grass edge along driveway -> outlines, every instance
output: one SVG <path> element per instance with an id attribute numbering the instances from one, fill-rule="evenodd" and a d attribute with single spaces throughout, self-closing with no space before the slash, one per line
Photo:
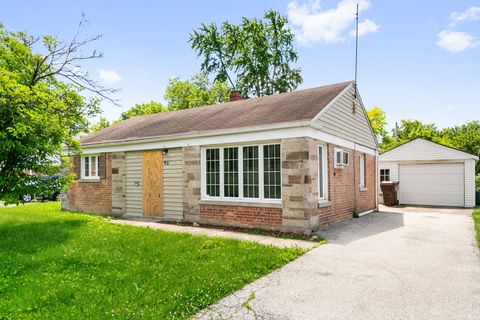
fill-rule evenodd
<path id="1" fill-rule="evenodd" d="M 474 220 L 475 226 L 477 243 L 479 248 L 480 248 L 480 206 L 477 206 L 474 210 L 472 215 Z"/>
<path id="2" fill-rule="evenodd" d="M 64 319 L 149 318 L 184 319 L 253 281 L 288 263 L 306 251 L 300 249 L 278 248 L 234 240 L 168 232 L 135 227 L 110 224 L 102 217 L 91 215 L 61 212 L 58 202 L 6 208 L 0 208 L 0 319 Z"/>

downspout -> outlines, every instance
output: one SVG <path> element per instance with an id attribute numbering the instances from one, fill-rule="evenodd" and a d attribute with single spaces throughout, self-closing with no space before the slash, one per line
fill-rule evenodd
<path id="1" fill-rule="evenodd" d="M 356 178 L 356 162 L 357 158 L 356 151 L 356 145 L 357 145 L 354 141 L 353 167 L 353 175 L 354 181 L 353 185 L 354 193 L 354 213 L 355 211 L 358 215 L 359 212 L 357 212 L 357 197 Z"/>
<path id="2" fill-rule="evenodd" d="M 375 150 L 375 205 L 377 213 L 379 210 L 378 196 L 379 194 L 379 179 L 378 175 L 379 171 L 378 166 L 378 150 Z"/>

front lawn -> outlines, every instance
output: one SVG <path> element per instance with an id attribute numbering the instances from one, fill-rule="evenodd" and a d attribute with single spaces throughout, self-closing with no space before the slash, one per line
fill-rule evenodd
<path id="1" fill-rule="evenodd" d="M 473 213 L 473 217 L 475 224 L 477 242 L 480 249 L 480 206 L 478 206 L 474 209 Z"/>
<path id="2" fill-rule="evenodd" d="M 102 217 L 62 212 L 58 203 L 44 203 L 0 209 L 0 319 L 101 319 L 108 318 L 117 319 L 148 318 L 154 319 L 186 318 L 258 278 L 282 266 L 303 253 L 301 249 L 283 249 L 227 239 L 213 238 L 166 232 L 129 226 L 121 226 L 108 223 Z"/>

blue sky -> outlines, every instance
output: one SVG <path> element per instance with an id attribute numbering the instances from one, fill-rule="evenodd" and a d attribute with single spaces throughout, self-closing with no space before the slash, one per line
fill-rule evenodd
<path id="1" fill-rule="evenodd" d="M 188 78 L 199 70 L 200 62 L 187 42 L 190 32 L 202 23 L 229 21 L 236 24 L 243 17 L 261 17 L 265 10 L 273 8 L 288 16 L 297 37 L 295 44 L 299 55 L 298 66 L 302 68 L 304 81 L 299 88 L 308 88 L 353 79 L 354 53 L 354 38 L 349 35 L 354 26 L 354 6 L 357 1 L 345 0 L 301 1 L 282 0 L 242 1 L 97 1 L 2 1 L 0 20 L 8 29 L 28 32 L 35 35 L 52 34 L 66 40 L 74 35 L 82 10 L 90 21 L 87 31 L 90 35 L 100 33 L 104 36 L 92 48 L 100 49 L 106 55 L 103 59 L 90 63 L 86 67 L 93 76 L 121 89 L 119 95 L 123 109 L 103 103 L 104 116 L 113 120 L 134 104 L 152 100 L 161 101 L 169 78 L 173 76 Z M 361 9 L 360 17 L 361 31 L 359 50 L 359 89 L 366 107 L 381 106 L 386 112 L 390 126 L 402 119 L 417 119 L 444 127 L 480 118 L 480 1 L 461 0 L 417 1 L 359 0 Z"/>

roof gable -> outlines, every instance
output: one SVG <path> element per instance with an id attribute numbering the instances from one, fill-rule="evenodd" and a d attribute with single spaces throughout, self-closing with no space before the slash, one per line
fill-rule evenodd
<path id="1" fill-rule="evenodd" d="M 359 95 L 357 91 L 357 102 L 355 102 L 355 87 L 353 81 L 327 106 L 321 110 L 319 114 L 312 120 L 311 124 L 313 127 L 325 132 L 368 147 L 376 149 L 378 145 L 377 141 L 364 107 Z M 353 110 L 354 102 L 356 107 L 355 111 Z"/>
<path id="2" fill-rule="evenodd" d="M 416 139 L 401 145 L 384 153 L 379 156 L 379 161 L 419 161 L 442 160 L 455 160 L 478 159 L 478 157 L 459 150 L 426 140 L 419 138 Z"/>
<path id="3" fill-rule="evenodd" d="M 229 130 L 234 131 L 238 128 L 245 128 L 259 126 L 265 126 L 303 121 L 308 123 L 352 82 L 344 82 L 325 86 L 275 95 L 236 101 L 191 109 L 135 117 L 85 137 L 81 141 L 82 145 L 101 144 L 114 142 L 140 140 L 151 138 L 159 138 L 177 135 L 183 135 L 220 130 Z"/>

